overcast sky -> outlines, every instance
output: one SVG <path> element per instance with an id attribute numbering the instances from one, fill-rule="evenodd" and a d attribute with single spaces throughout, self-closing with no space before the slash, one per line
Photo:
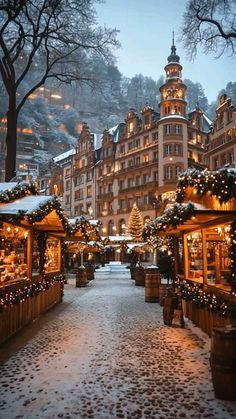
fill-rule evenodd
<path id="1" fill-rule="evenodd" d="M 183 67 L 183 78 L 191 79 L 194 82 L 201 82 L 209 102 L 215 100 L 218 93 L 230 81 L 236 81 L 236 58 L 231 58 L 226 55 L 218 59 L 214 59 L 213 55 L 205 55 L 199 51 L 198 55 L 194 62 L 189 62 L 180 42 L 178 42 L 178 33 L 182 20 L 187 0 L 108 0 L 103 4 L 97 5 L 98 18 L 98 22 L 109 27 L 115 27 L 120 31 L 118 38 L 122 47 L 114 52 L 117 57 L 117 66 L 122 74 L 128 77 L 132 77 L 140 73 L 145 76 L 149 76 L 156 80 L 164 73 L 164 67 L 166 64 L 172 42 L 172 31 L 174 28 L 175 34 L 175 42 L 180 61 Z"/>

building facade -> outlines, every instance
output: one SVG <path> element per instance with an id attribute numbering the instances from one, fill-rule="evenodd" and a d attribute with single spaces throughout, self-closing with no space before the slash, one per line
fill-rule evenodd
<path id="1" fill-rule="evenodd" d="M 205 161 L 210 170 L 216 170 L 222 167 L 227 166 L 235 167 L 236 147 L 236 107 L 232 105 L 231 100 L 225 94 L 220 97 L 218 105 L 216 109 L 216 116 L 213 124 L 209 133 L 208 138 L 205 156 Z"/>
<path id="2" fill-rule="evenodd" d="M 136 203 L 142 214 L 144 221 L 155 218 L 163 209 L 166 204 L 175 198 L 176 183 L 179 173 L 191 166 L 204 169 L 204 158 L 205 145 L 210 124 L 200 108 L 196 107 L 191 113 L 187 114 L 186 109 L 187 104 L 185 99 L 186 87 L 182 80 L 182 67 L 173 42 L 167 64 L 165 68 L 166 79 L 160 90 L 161 98 L 158 112 L 145 104 L 139 115 L 132 107 L 128 112 L 124 121 L 113 128 L 104 130 L 101 136 L 91 133 L 88 126 L 84 122 L 75 150 L 61 168 L 62 184 L 61 190 L 64 207 L 68 216 L 73 216 L 85 214 L 90 218 L 96 218 L 103 222 L 104 235 L 125 234 L 127 230 L 128 221 L 133 204 Z"/>

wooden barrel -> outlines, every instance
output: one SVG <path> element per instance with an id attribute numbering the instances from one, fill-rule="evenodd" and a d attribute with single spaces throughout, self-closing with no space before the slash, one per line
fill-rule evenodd
<path id="1" fill-rule="evenodd" d="M 228 326 L 224 328 L 214 328 L 212 333 L 211 342 L 211 347 L 210 362 L 212 375 L 213 385 L 216 397 L 220 399 L 227 400 L 236 400 L 236 328 Z"/>
<path id="2" fill-rule="evenodd" d="M 134 266 L 133 277 L 134 275 L 135 285 L 138 286 L 145 286 L 145 272 L 143 267 L 139 266 L 135 267 Z"/>
<path id="3" fill-rule="evenodd" d="M 174 314 L 174 310 L 172 296 L 166 296 L 164 300 L 163 313 L 163 321 L 165 325 L 171 326 L 172 324 Z"/>
<path id="4" fill-rule="evenodd" d="M 159 295 L 160 277 L 159 270 L 156 268 L 147 268 L 145 271 L 145 301 L 148 302 L 154 303 L 159 302 Z"/>
<path id="5" fill-rule="evenodd" d="M 87 284 L 88 283 L 86 269 L 83 267 L 79 267 L 76 273 L 76 287 L 85 287 Z"/>
<path id="6" fill-rule="evenodd" d="M 86 268 L 87 280 L 89 281 L 94 279 L 94 267 L 92 266 L 86 266 L 85 270 Z"/>

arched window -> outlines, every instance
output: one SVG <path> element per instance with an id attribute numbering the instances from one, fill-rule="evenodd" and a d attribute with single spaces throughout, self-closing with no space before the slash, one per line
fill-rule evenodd
<path id="1" fill-rule="evenodd" d="M 108 223 L 108 235 L 110 236 L 115 235 L 114 226 L 114 221 L 112 220 L 111 219 Z"/>
<path id="2" fill-rule="evenodd" d="M 126 226 L 125 219 L 121 219 L 119 222 L 119 235 L 124 235 L 126 231 Z"/>

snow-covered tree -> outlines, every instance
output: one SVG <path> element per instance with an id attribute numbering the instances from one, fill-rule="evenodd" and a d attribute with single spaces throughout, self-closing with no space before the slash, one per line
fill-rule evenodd
<path id="1" fill-rule="evenodd" d="M 140 210 L 139 209 L 136 204 L 135 202 L 134 204 L 129 218 L 128 225 L 128 232 L 133 238 L 135 242 L 139 242 L 142 241 L 142 236 L 143 222 Z"/>

